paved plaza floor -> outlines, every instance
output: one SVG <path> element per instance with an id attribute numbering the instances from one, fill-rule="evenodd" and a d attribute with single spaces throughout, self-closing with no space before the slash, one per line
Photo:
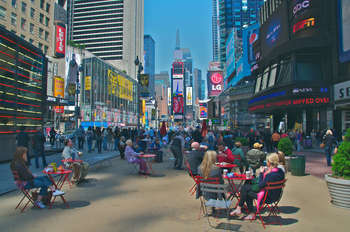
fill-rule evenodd
<path id="1" fill-rule="evenodd" d="M 0 225 L 1 231 L 8 232 L 16 231 L 37 232 L 42 232 L 82 231 L 86 232 L 99 231 L 103 232 L 130 231 L 168 232 L 176 231 L 309 231 L 349 231 L 350 225 L 350 211 L 332 206 L 329 202 L 328 192 L 325 181 L 321 178 L 310 175 L 298 177 L 287 174 L 288 180 L 283 197 L 280 203 L 282 226 L 270 225 L 264 230 L 259 221 L 249 222 L 233 218 L 229 219 L 225 218 L 213 219 L 214 224 L 219 228 L 212 228 L 208 225 L 207 218 L 202 217 L 198 220 L 200 202 L 188 193 L 188 189 L 192 186 L 193 182 L 185 172 L 171 169 L 172 165 L 166 157 L 165 162 L 152 165 L 158 177 L 143 177 L 136 174 L 134 169 L 123 160 L 116 158 L 112 160 L 112 166 L 102 166 L 92 171 L 88 176 L 88 182 L 71 188 L 67 184 L 64 188 L 70 208 L 65 208 L 59 198 L 51 209 L 38 210 L 30 207 L 23 213 L 13 210 L 20 197 L 19 192 L 12 192 L 0 196 Z"/>

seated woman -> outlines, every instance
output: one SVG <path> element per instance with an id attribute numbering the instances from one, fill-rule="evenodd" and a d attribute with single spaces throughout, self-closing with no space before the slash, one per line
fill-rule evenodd
<path id="1" fill-rule="evenodd" d="M 241 147 L 242 146 L 241 142 L 237 141 L 236 140 L 234 148 L 232 149 L 232 153 L 234 156 L 238 156 L 241 158 L 239 159 L 235 159 L 234 163 L 238 165 L 241 173 L 243 173 L 243 169 L 245 164 L 246 164 L 246 161 L 244 153 Z"/>
<path id="2" fill-rule="evenodd" d="M 253 211 L 253 199 L 258 199 L 258 194 L 263 193 L 262 190 L 266 185 L 267 182 L 274 182 L 283 180 L 285 177 L 284 172 L 280 169 L 276 167 L 279 165 L 279 159 L 278 154 L 272 152 L 267 158 L 267 170 L 265 170 L 265 167 L 260 167 L 260 173 L 258 185 L 259 191 L 257 192 L 252 190 L 252 185 L 247 183 L 243 185 L 240 194 L 241 198 L 239 204 L 235 210 L 230 213 L 231 216 L 240 216 L 242 213 L 241 209 L 246 202 L 249 214 L 243 220 L 255 220 L 255 214 Z M 273 200 L 279 196 L 281 190 L 279 188 L 275 190 L 270 190 L 268 198 Z"/>
<path id="3" fill-rule="evenodd" d="M 64 163 L 67 168 L 71 168 L 73 172 L 72 180 L 71 181 L 75 183 L 79 182 L 87 175 L 88 171 L 88 163 L 86 162 L 81 162 L 83 163 L 77 162 L 64 162 Z M 72 140 L 68 139 L 67 138 L 64 145 L 65 145 L 64 149 L 62 153 L 62 158 L 63 156 L 64 160 L 68 160 L 70 159 L 75 160 L 79 154 L 80 157 L 82 154 L 82 152 L 80 152 L 74 148 L 73 149 L 73 145 Z"/>
<path id="4" fill-rule="evenodd" d="M 214 164 L 217 162 L 217 155 L 216 151 L 210 150 L 211 151 L 207 151 L 204 155 L 204 157 L 202 162 L 198 168 L 198 172 L 200 176 L 204 178 L 204 180 L 208 179 L 209 178 L 219 178 L 221 184 L 223 182 L 221 169 Z M 214 193 L 208 193 L 203 197 L 207 200 L 210 199 L 216 199 L 219 197 Z M 208 183 L 210 183 L 209 180 Z"/>
<path id="5" fill-rule="evenodd" d="M 140 153 L 136 153 L 133 148 L 132 145 L 133 145 L 132 140 L 131 141 L 130 139 L 126 141 L 125 155 L 128 162 L 131 163 L 135 163 L 139 164 L 139 174 L 147 175 L 149 174 L 147 169 L 147 165 L 145 161 L 144 160 L 139 158 L 138 155 L 142 154 Z"/>
<path id="6" fill-rule="evenodd" d="M 40 190 L 37 201 L 34 202 L 38 208 L 45 208 L 45 206 L 41 201 L 43 197 L 48 195 L 48 188 L 50 188 L 53 193 L 53 196 L 63 195 L 65 193 L 63 191 L 57 190 L 52 186 L 53 184 L 47 176 L 43 176 L 37 177 L 32 174 L 26 165 L 27 159 L 27 148 L 23 147 L 17 147 L 15 152 L 14 157 L 10 165 L 11 170 L 14 174 L 16 185 L 24 189 L 39 188 L 40 186 Z"/>

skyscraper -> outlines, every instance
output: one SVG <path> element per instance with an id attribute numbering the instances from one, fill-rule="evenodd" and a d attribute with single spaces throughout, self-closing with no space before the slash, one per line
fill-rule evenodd
<path id="1" fill-rule="evenodd" d="M 220 61 L 225 64 L 226 60 L 226 46 L 225 48 L 226 41 L 233 28 L 237 29 L 237 34 L 238 38 L 242 38 L 242 29 L 247 27 L 258 22 L 259 18 L 259 11 L 260 7 L 264 4 L 264 0 L 220 0 L 219 5 L 220 37 Z"/>
<path id="2" fill-rule="evenodd" d="M 213 8 L 212 23 L 212 39 L 213 57 L 213 61 L 219 61 L 220 57 L 220 52 L 219 54 L 220 48 L 219 38 L 220 39 L 218 28 L 219 28 L 219 24 L 218 15 L 219 9 L 218 0 L 212 0 L 213 4 Z"/>
<path id="3" fill-rule="evenodd" d="M 84 45 L 86 49 L 104 60 L 108 60 L 111 64 L 115 65 L 118 69 L 123 70 L 131 77 L 136 78 L 137 70 L 134 63 L 137 56 L 141 61 L 143 54 L 143 45 L 144 5 L 144 0 L 125 1 L 121 0 L 70 0 L 68 3 L 68 40 Z"/>
<path id="4" fill-rule="evenodd" d="M 153 38 L 149 35 L 145 35 L 144 38 L 144 63 L 145 61 L 144 68 L 144 72 L 145 74 L 149 74 L 149 88 L 150 96 L 155 96 L 155 49 L 155 42 Z"/>
<path id="5" fill-rule="evenodd" d="M 203 99 L 201 95 L 201 89 L 205 87 L 202 87 L 202 77 L 201 70 L 195 67 L 193 75 L 194 77 L 193 96 L 194 99 L 199 98 L 197 99 L 201 100 Z"/>

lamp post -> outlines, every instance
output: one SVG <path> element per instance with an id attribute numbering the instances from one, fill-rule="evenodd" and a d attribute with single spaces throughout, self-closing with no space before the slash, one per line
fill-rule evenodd
<path id="1" fill-rule="evenodd" d="M 141 88 L 140 81 L 140 75 L 143 70 L 143 66 L 141 61 L 140 63 L 138 56 L 136 56 L 136 58 L 134 62 L 135 66 L 136 69 L 137 67 L 137 121 L 137 127 L 139 130 L 140 126 L 140 94 L 140 86 Z"/>

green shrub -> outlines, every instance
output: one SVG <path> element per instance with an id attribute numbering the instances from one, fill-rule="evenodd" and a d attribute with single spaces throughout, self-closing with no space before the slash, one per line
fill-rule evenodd
<path id="1" fill-rule="evenodd" d="M 346 134 L 344 140 L 338 148 L 338 152 L 334 155 L 333 160 L 332 169 L 334 177 L 335 176 L 342 177 L 346 179 L 350 179 L 350 129 L 347 129 Z"/>
<path id="2" fill-rule="evenodd" d="M 278 146 L 278 150 L 283 152 L 286 156 L 288 156 L 292 155 L 293 149 L 294 147 L 291 141 L 288 137 L 284 138 L 283 138 L 279 141 Z"/>
<path id="3" fill-rule="evenodd" d="M 248 138 L 242 137 L 237 137 L 235 140 L 235 142 L 241 142 L 242 146 L 249 146 L 249 143 Z"/>

